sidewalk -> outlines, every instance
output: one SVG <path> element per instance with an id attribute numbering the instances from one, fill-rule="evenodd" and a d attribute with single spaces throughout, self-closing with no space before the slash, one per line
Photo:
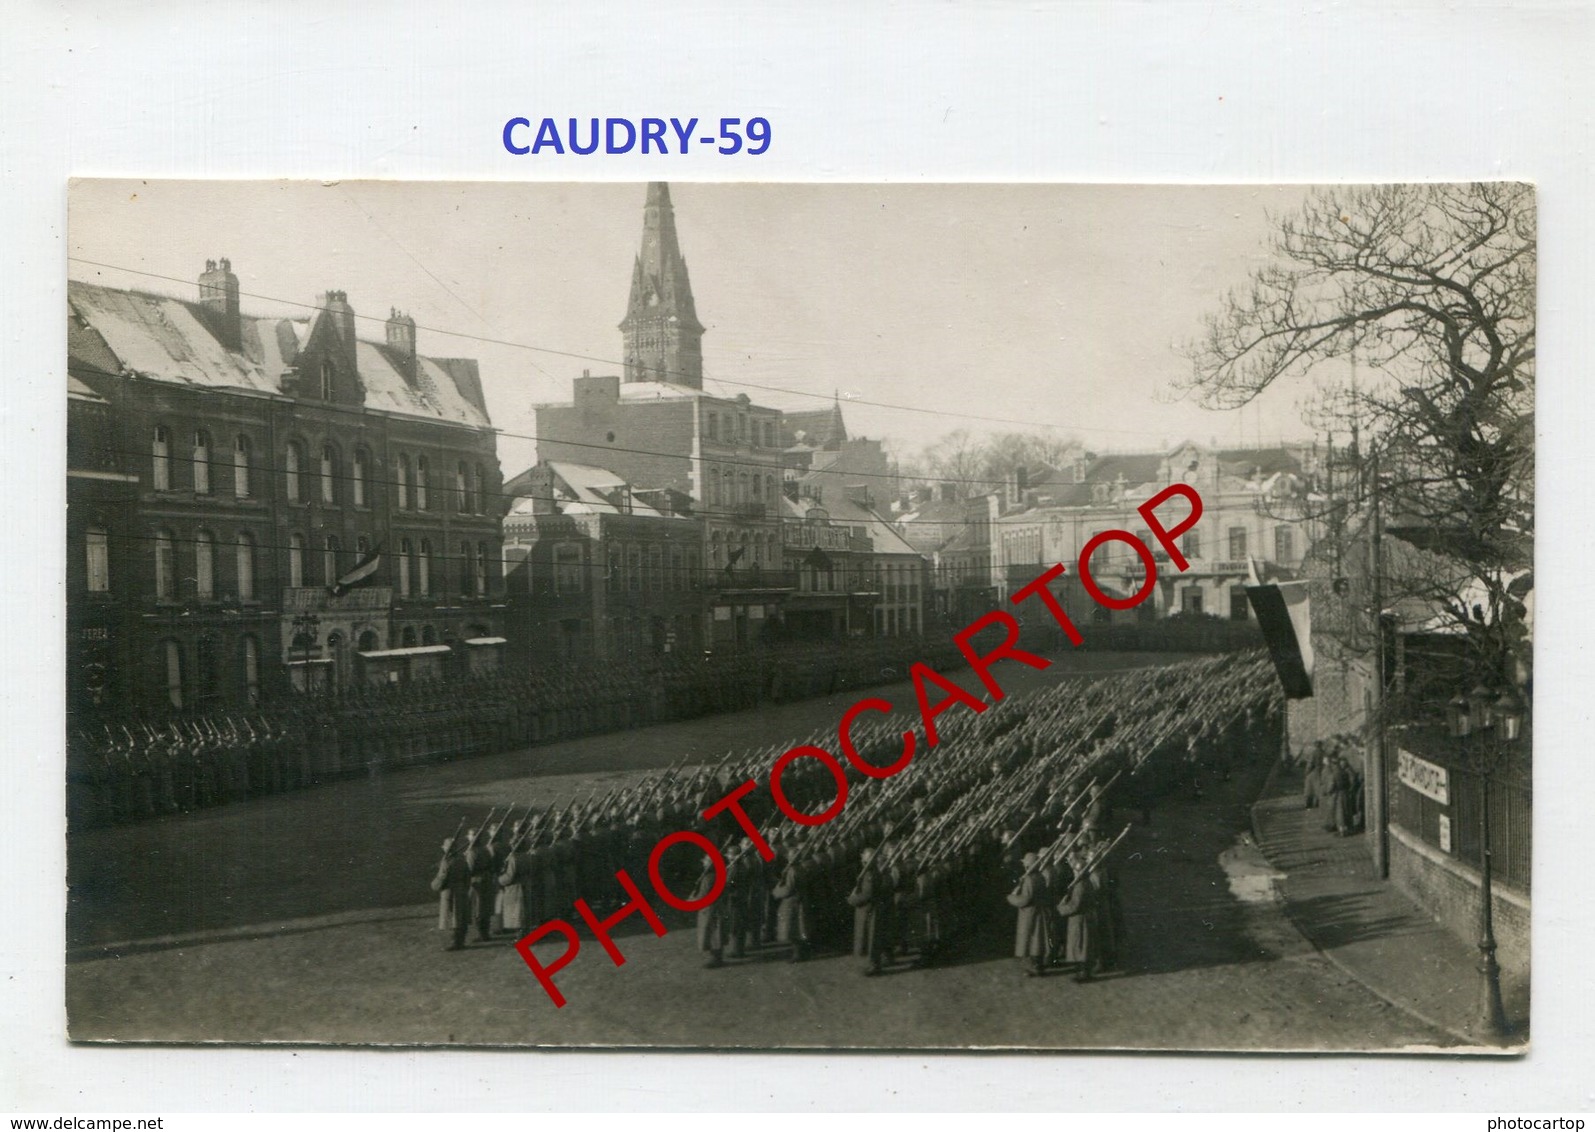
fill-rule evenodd
<path id="1" fill-rule="evenodd" d="M 1378 996 L 1422 1020 L 1473 1045 L 1493 1045 L 1478 1030 L 1479 990 L 1478 951 L 1439 925 L 1392 884 L 1376 878 L 1367 837 L 1363 833 L 1342 838 L 1323 830 L 1324 809 L 1303 809 L 1301 770 L 1281 764 L 1273 769 L 1251 814 L 1257 844 L 1270 863 L 1285 876 L 1277 884 L 1287 915 L 1302 935 L 1330 960 Z M 1529 996 L 1527 975 L 1502 971 L 1502 986 L 1507 1016 L 1516 1029 L 1505 1047 L 1519 1053 L 1526 1049 Z"/>

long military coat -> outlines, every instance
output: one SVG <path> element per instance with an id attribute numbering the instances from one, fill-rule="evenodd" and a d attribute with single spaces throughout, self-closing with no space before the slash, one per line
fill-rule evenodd
<path id="1" fill-rule="evenodd" d="M 1058 903 L 1057 912 L 1065 920 L 1065 937 L 1064 962 L 1091 965 L 1098 963 L 1101 954 L 1102 934 L 1099 918 L 1102 907 L 1100 874 L 1095 870 L 1075 879 L 1063 900 Z"/>
<path id="2" fill-rule="evenodd" d="M 727 895 L 723 890 L 720 897 L 707 906 L 698 910 L 696 927 L 698 949 L 706 952 L 720 952 L 726 945 L 725 921 L 722 907 Z M 713 888 L 716 877 L 713 868 L 705 868 L 700 874 L 689 900 L 696 901 L 705 898 Z"/>
<path id="3" fill-rule="evenodd" d="M 505 929 L 518 931 L 528 926 L 526 922 L 527 901 L 525 887 L 527 879 L 527 854 L 523 851 L 506 854 L 498 879 L 501 890 L 501 902 L 502 924 Z"/>
<path id="4" fill-rule="evenodd" d="M 441 860 L 430 887 L 439 896 L 439 930 L 450 930 L 456 926 L 457 918 L 469 919 L 470 910 L 470 876 L 468 866 L 460 853 L 450 853 Z"/>
<path id="5" fill-rule="evenodd" d="M 810 937 L 810 917 L 807 869 L 790 862 L 772 893 L 777 902 L 776 925 L 777 941 L 781 943 L 807 942 Z"/>
<path id="6" fill-rule="evenodd" d="M 1015 938 L 1014 955 L 1018 958 L 1046 958 L 1051 947 L 1050 918 L 1047 914 L 1048 895 L 1045 880 L 1039 871 L 1030 871 L 1023 876 L 1014 890 L 1007 895 L 1007 903 L 1018 910 Z"/>
<path id="7" fill-rule="evenodd" d="M 854 909 L 854 954 L 878 962 L 884 950 L 887 933 L 883 922 L 885 910 L 890 907 L 892 893 L 878 871 L 872 866 L 865 869 L 848 898 L 848 902 Z"/>

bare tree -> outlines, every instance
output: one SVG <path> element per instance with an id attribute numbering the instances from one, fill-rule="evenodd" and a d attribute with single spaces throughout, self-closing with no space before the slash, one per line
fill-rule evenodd
<path id="1" fill-rule="evenodd" d="M 922 460 L 925 470 L 934 479 L 956 482 L 967 495 L 989 490 L 987 470 L 988 457 L 985 445 L 966 429 L 958 429 L 943 436 L 925 450 Z"/>
<path id="2" fill-rule="evenodd" d="M 1248 289 L 1231 294 L 1187 351 L 1194 368 L 1184 390 L 1213 408 L 1236 408 L 1281 379 L 1311 375 L 1317 382 L 1308 417 L 1339 436 L 1360 491 L 1379 487 L 1383 509 L 1421 545 L 1463 567 L 1464 578 L 1445 568 L 1410 579 L 1420 596 L 1467 634 L 1472 661 L 1486 681 L 1501 681 L 1529 663 L 1525 600 L 1532 586 L 1534 306 L 1537 257 L 1532 187 L 1509 183 L 1328 188 L 1315 192 L 1296 215 L 1279 219 L 1269 263 L 1254 273 Z"/>

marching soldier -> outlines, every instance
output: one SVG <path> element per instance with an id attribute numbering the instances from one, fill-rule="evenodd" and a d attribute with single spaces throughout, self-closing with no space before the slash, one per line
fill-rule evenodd
<path id="1" fill-rule="evenodd" d="M 1018 883 L 1006 898 L 1008 904 L 1017 910 L 1014 956 L 1024 964 L 1027 977 L 1043 977 L 1051 948 L 1048 919 L 1046 909 L 1048 896 L 1045 879 L 1041 871 L 1039 854 L 1031 850 L 1021 859 L 1024 871 Z"/>
<path id="2" fill-rule="evenodd" d="M 785 854 L 784 867 L 778 881 L 771 891 L 776 903 L 776 942 L 790 946 L 789 963 L 799 963 L 808 958 L 811 944 L 809 898 L 806 890 L 809 878 L 806 865 L 799 861 L 800 850 Z"/>
<path id="3" fill-rule="evenodd" d="M 876 850 L 866 847 L 861 854 L 862 871 L 847 900 L 854 910 L 854 933 L 853 952 L 855 956 L 866 960 L 865 976 L 876 976 L 882 972 L 886 941 L 884 937 L 883 908 L 890 905 L 891 894 L 886 888 L 884 878 L 875 864 Z"/>
<path id="4" fill-rule="evenodd" d="M 432 891 L 439 895 L 439 930 L 450 930 L 452 942 L 447 950 L 459 950 L 463 948 L 471 916 L 471 878 L 470 869 L 464 855 L 456 850 L 457 839 L 452 837 L 442 841 L 442 857 L 431 884 Z"/>
<path id="5" fill-rule="evenodd" d="M 471 898 L 471 920 L 475 924 L 479 943 L 491 940 L 493 908 L 496 894 L 497 865 L 489 841 L 491 835 L 484 836 L 486 831 L 470 830 L 467 834 L 465 861 L 468 869 Z"/>

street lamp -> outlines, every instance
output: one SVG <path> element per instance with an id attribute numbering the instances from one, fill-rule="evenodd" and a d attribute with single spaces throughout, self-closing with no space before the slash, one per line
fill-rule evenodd
<path id="1" fill-rule="evenodd" d="M 1451 735 L 1461 741 L 1464 757 L 1477 772 L 1480 785 L 1479 826 L 1481 900 L 1479 914 L 1480 1023 L 1490 1037 L 1505 1038 L 1509 1029 L 1502 998 L 1496 941 L 1493 929 L 1493 896 L 1490 803 L 1494 773 L 1505 745 L 1516 741 L 1521 731 L 1523 707 L 1509 689 L 1497 696 L 1481 682 L 1466 696 L 1459 694 L 1449 702 Z M 1469 739 L 1477 732 L 1478 739 L 1469 753 Z"/>

